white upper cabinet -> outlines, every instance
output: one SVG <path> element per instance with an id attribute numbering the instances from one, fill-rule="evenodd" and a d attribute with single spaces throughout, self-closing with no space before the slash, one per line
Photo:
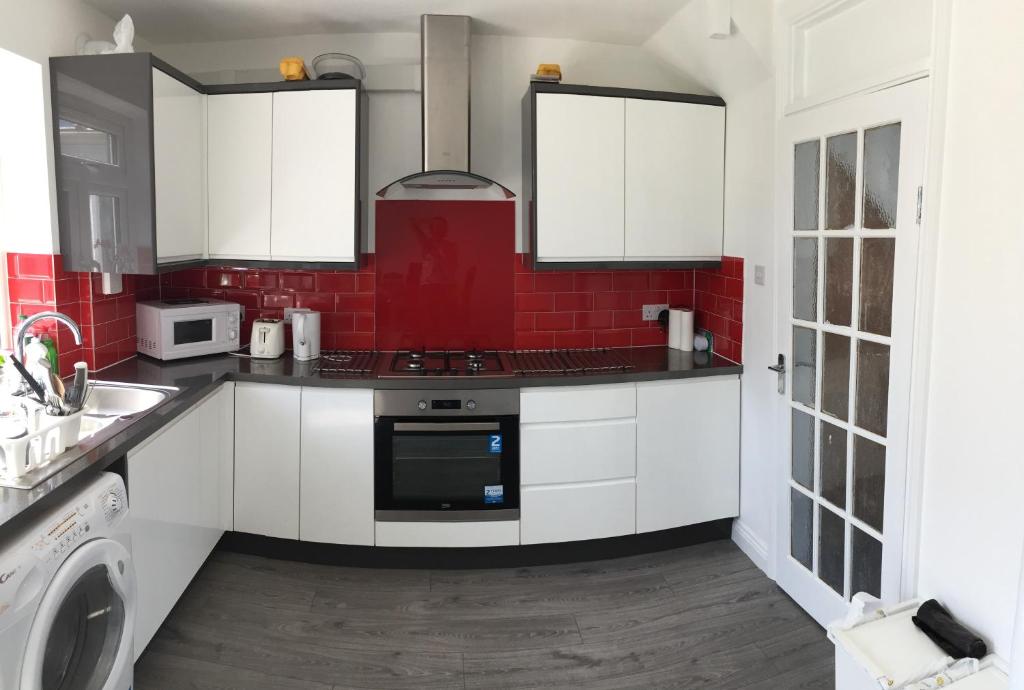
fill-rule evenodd
<path id="1" fill-rule="evenodd" d="M 271 255 L 271 205 L 272 123 L 273 94 L 268 93 L 210 95 L 208 101 L 209 252 L 211 258 L 269 259 Z"/>
<path id="2" fill-rule="evenodd" d="M 273 94 L 273 145 L 271 223 L 271 255 L 273 259 L 296 261 L 331 261 L 352 262 L 356 260 L 357 222 L 357 93 L 354 89 L 280 92 Z"/>
<path id="3" fill-rule="evenodd" d="M 721 107 L 693 103 L 639 99 L 627 99 L 626 104 L 625 160 L 625 256 L 627 261 L 720 259 L 723 247 L 724 140 L 725 132 L 725 110 Z"/>
<path id="4" fill-rule="evenodd" d="M 624 252 L 624 182 L 623 147 L 625 106 L 624 99 L 583 95 L 537 93 L 536 114 L 536 170 L 537 256 L 544 261 L 579 262 L 621 260 Z"/>
<path id="5" fill-rule="evenodd" d="M 156 211 L 157 263 L 202 259 L 206 250 L 205 167 L 204 94 L 153 67 L 153 134 Z"/>
<path id="6" fill-rule="evenodd" d="M 210 257 L 299 262 L 356 263 L 359 238 L 359 90 L 347 88 L 240 94 L 214 94 L 209 97 L 209 251 Z"/>
<path id="7" fill-rule="evenodd" d="M 722 257 L 725 136 L 725 107 L 718 98 L 597 87 L 533 84 L 524 103 L 524 210 L 536 264 L 570 263 L 597 266 L 621 264 L 718 261 Z"/>

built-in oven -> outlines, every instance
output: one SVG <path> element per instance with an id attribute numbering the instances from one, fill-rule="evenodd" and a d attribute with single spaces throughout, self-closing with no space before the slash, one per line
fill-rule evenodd
<path id="1" fill-rule="evenodd" d="M 375 512 L 377 521 L 475 521 L 519 519 L 519 389 L 488 389 L 484 390 L 379 390 L 375 391 Z"/>

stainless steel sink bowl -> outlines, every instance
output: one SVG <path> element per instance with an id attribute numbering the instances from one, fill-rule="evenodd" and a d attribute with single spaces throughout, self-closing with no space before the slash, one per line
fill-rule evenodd
<path id="1" fill-rule="evenodd" d="M 154 387 L 100 381 L 93 383 L 85 405 L 86 416 L 109 417 L 127 417 L 140 415 L 153 409 L 170 398 L 179 389 Z"/>

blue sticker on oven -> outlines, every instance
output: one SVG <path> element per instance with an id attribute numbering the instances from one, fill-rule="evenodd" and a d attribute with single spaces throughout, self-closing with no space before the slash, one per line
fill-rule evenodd
<path id="1" fill-rule="evenodd" d="M 502 454 L 502 434 L 493 434 L 489 436 L 489 453 L 494 454 Z"/>
<path id="2" fill-rule="evenodd" d="M 484 504 L 499 504 L 503 503 L 503 485 L 488 485 L 484 487 Z"/>

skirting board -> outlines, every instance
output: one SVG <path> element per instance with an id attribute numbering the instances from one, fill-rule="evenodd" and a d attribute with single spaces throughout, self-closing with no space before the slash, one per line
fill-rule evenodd
<path id="1" fill-rule="evenodd" d="M 518 567 L 607 559 L 665 550 L 729 538 L 732 519 L 723 519 L 702 524 L 642 534 L 566 543 L 494 547 L 452 548 L 356 546 L 296 541 L 237 532 L 226 532 L 218 545 L 220 549 L 280 559 L 322 564 L 380 568 L 456 569 Z"/>
<path id="2" fill-rule="evenodd" d="M 732 539 L 748 558 L 770 578 L 774 580 L 775 578 L 767 546 L 741 519 L 737 518 L 733 521 L 732 532 Z"/>

